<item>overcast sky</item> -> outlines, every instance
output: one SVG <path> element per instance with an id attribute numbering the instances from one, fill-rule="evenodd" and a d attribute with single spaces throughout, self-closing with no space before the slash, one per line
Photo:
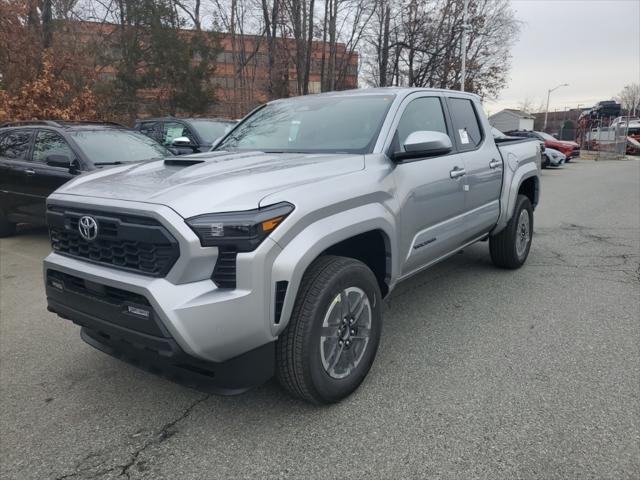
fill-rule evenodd
<path id="1" fill-rule="evenodd" d="M 517 108 L 519 103 L 528 97 L 536 109 L 542 102 L 546 103 L 547 90 L 563 83 L 568 83 L 570 87 L 563 87 L 551 93 L 550 110 L 591 106 L 598 101 L 613 98 L 625 85 L 640 81 L 640 0 L 511 0 L 518 19 L 524 22 L 519 40 L 512 50 L 512 64 L 508 85 L 495 102 L 485 102 L 485 108 L 492 114 L 503 108 Z"/>

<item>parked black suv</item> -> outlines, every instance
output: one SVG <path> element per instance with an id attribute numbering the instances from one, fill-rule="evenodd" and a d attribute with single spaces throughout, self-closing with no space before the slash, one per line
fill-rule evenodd
<path id="1" fill-rule="evenodd" d="M 221 137 L 236 125 L 237 121 L 215 118 L 184 118 L 164 117 L 162 118 L 149 118 L 137 120 L 134 128 L 144 134 L 155 140 L 175 153 L 181 155 L 209 151 L 215 141 Z"/>
<path id="2" fill-rule="evenodd" d="M 52 121 L 16 122 L 0 126 L 0 237 L 14 234 L 17 223 L 45 224 L 45 201 L 48 195 L 72 178 L 85 171 L 91 171 L 104 166 L 145 160 L 172 155 L 167 149 L 141 134 L 117 124 L 109 123 Z"/>

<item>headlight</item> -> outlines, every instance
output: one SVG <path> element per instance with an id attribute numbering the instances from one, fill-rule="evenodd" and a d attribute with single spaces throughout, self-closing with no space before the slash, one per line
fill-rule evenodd
<path id="1" fill-rule="evenodd" d="M 208 214 L 192 217 L 186 220 L 191 229 L 197 234 L 203 247 L 220 246 L 234 247 L 241 252 L 247 252 L 255 250 L 258 246 L 294 209 L 294 205 L 284 202 L 270 206 L 253 210 L 237 212 Z"/>

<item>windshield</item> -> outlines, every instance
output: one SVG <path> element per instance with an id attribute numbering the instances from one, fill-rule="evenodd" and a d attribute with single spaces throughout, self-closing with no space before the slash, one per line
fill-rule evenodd
<path id="1" fill-rule="evenodd" d="M 268 152 L 335 153 L 369 153 L 372 149 L 387 112 L 394 98 L 394 95 L 358 95 L 356 96 L 318 96 L 304 97 L 268 104 L 250 116 L 215 148 L 218 150 L 256 150 Z"/>
<path id="2" fill-rule="evenodd" d="M 544 132 L 536 132 L 541 138 L 545 140 L 550 140 L 555 141 L 558 140 L 551 135 Z"/>
<path id="3" fill-rule="evenodd" d="M 203 119 L 194 119 L 189 122 L 197 132 L 200 137 L 207 143 L 211 143 L 215 140 L 223 136 L 234 126 L 236 122 L 228 121 L 219 121 Z"/>
<path id="4" fill-rule="evenodd" d="M 82 130 L 70 132 L 70 135 L 94 165 L 132 162 L 167 156 L 172 154 L 154 140 L 137 132 L 125 130 L 111 129 L 103 130 Z"/>

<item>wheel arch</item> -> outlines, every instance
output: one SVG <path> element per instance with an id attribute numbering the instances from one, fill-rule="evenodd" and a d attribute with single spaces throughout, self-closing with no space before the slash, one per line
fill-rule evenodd
<path id="1" fill-rule="evenodd" d="M 540 182 L 538 169 L 534 163 L 529 163 L 514 171 L 510 179 L 506 177 L 500 202 L 501 206 L 500 216 L 496 225 L 490 235 L 495 235 L 501 232 L 506 226 L 514 212 L 516 201 L 518 194 L 523 193 L 529 197 L 534 209 L 538 205 L 540 194 Z M 505 169 L 505 176 L 511 173 Z"/>
<path id="2" fill-rule="evenodd" d="M 378 281 L 383 297 L 390 292 L 397 277 L 397 260 L 395 239 L 392 234 L 395 228 L 393 217 L 382 205 L 365 205 L 324 218 L 311 224 L 302 231 L 285 246 L 273 263 L 271 279 L 271 305 L 276 306 L 277 286 L 280 282 L 287 282 L 286 293 L 283 297 L 278 319 L 273 307 L 270 315 L 272 332 L 276 337 L 288 324 L 302 278 L 312 262 L 322 255 L 328 254 L 350 257 L 361 261 L 371 268 Z M 383 261 L 377 256 L 383 254 Z"/>

